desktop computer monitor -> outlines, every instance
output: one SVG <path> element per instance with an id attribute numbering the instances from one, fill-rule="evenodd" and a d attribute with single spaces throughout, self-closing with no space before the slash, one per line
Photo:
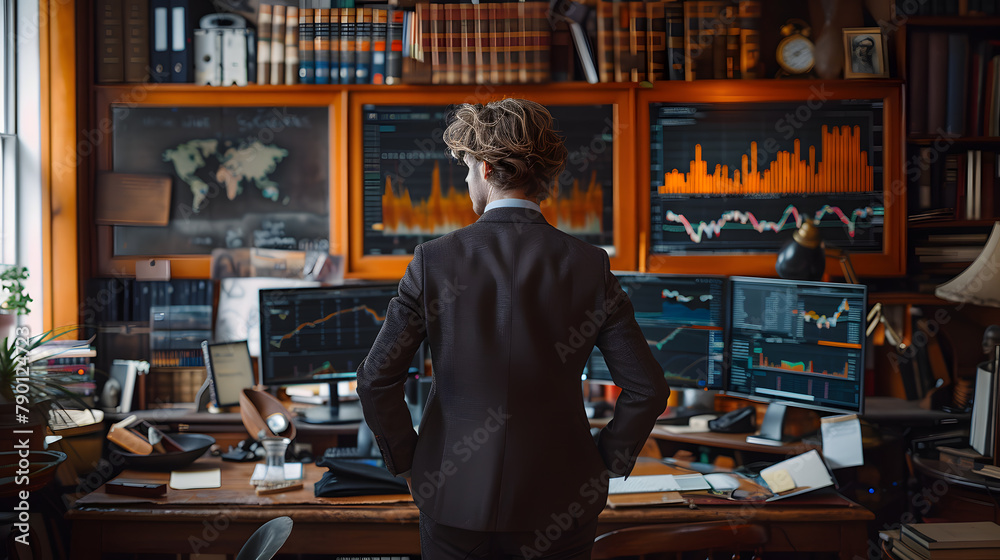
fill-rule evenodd
<path id="1" fill-rule="evenodd" d="M 730 284 L 730 311 L 728 348 L 731 354 L 726 393 L 770 403 L 759 437 L 754 442 L 769 443 L 781 440 L 781 422 L 785 405 L 842 413 L 861 413 L 863 408 L 865 322 L 866 318 L 867 290 L 865 285 L 794 281 L 765 278 L 732 277 Z"/>
<path id="2" fill-rule="evenodd" d="M 273 289 L 260 290 L 261 375 L 262 383 L 269 386 L 311 383 L 330 383 L 330 408 L 308 409 L 305 421 L 315 423 L 342 423 L 361 421 L 360 406 L 340 406 L 335 383 L 355 380 L 359 364 L 367 355 L 384 321 L 390 300 L 397 295 L 397 285 L 358 285 L 340 287 Z"/>
<path id="3" fill-rule="evenodd" d="M 672 388 L 719 390 L 723 388 L 723 375 L 725 343 L 725 281 L 724 277 L 614 272 L 622 288 L 629 297 L 638 323 L 653 354 Z M 599 350 L 595 349 L 589 360 L 585 376 L 593 382 L 611 382 L 610 373 Z M 711 403 L 706 403 L 705 408 L 711 409 Z"/>

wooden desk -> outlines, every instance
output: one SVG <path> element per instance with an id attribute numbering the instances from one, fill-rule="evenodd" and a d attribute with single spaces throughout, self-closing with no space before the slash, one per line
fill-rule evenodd
<path id="1" fill-rule="evenodd" d="M 226 463 L 214 458 L 202 458 L 194 464 L 200 468 L 222 468 L 223 487 L 217 490 L 169 491 L 165 499 L 147 500 L 109 495 L 101 488 L 80 500 L 66 515 L 72 524 L 74 558 L 97 559 L 104 553 L 236 553 L 257 527 L 273 517 L 288 515 L 295 521 L 293 533 L 281 552 L 358 555 L 419 555 L 418 511 L 407 495 L 357 498 L 314 498 L 313 484 L 325 470 L 310 464 L 305 466 L 305 487 L 300 491 L 257 497 L 248 483 L 253 463 Z M 768 551 L 830 552 L 844 560 L 852 560 L 855 554 L 866 557 L 866 524 L 874 516 L 867 510 L 834 493 L 819 500 L 792 498 L 779 504 L 703 505 L 694 509 L 682 507 L 607 509 L 600 515 L 600 533 L 634 525 L 654 523 L 681 523 L 714 520 L 750 521 L 767 525 L 770 533 Z M 132 479 L 166 481 L 169 474 L 126 471 L 120 476 Z"/>
<path id="2" fill-rule="evenodd" d="M 195 412 L 191 409 L 156 409 L 133 412 L 140 418 L 148 421 L 167 433 L 194 433 L 212 436 L 223 450 L 249 437 L 243 424 L 239 412 L 212 413 L 202 412 Z M 297 433 L 296 442 L 312 444 L 314 454 L 322 453 L 327 447 L 355 445 L 359 423 L 320 425 L 306 423 L 295 417 L 294 422 Z M 113 422 L 126 416 L 122 415 L 109 415 L 109 420 Z"/>

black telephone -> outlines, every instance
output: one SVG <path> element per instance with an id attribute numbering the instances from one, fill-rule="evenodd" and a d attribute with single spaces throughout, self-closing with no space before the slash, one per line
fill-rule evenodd
<path id="1" fill-rule="evenodd" d="M 731 411 L 720 417 L 709 422 L 709 429 L 714 432 L 727 433 L 743 433 L 754 432 L 756 429 L 756 409 L 752 406 L 745 407 Z"/>

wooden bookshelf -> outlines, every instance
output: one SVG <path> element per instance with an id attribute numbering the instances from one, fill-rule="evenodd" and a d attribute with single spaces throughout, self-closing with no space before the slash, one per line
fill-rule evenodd
<path id="1" fill-rule="evenodd" d="M 111 106 L 117 103 L 135 107 L 260 106 L 326 106 L 331 111 L 330 160 L 330 251 L 350 256 L 355 213 L 349 208 L 356 164 L 349 148 L 356 138 L 350 124 L 354 99 L 393 97 L 406 104 L 410 99 L 449 94 L 542 95 L 548 99 L 620 99 L 619 121 L 626 126 L 624 148 L 616 157 L 616 168 L 626 170 L 616 185 L 615 221 L 616 269 L 774 275 L 774 254 L 685 256 L 648 256 L 649 223 L 648 178 L 648 115 L 645 103 L 652 99 L 707 103 L 807 102 L 817 89 L 833 89 L 837 98 L 880 97 L 886 101 L 884 112 L 885 180 L 886 205 L 884 249 L 881 253 L 852 255 L 859 275 L 898 276 L 905 271 L 906 222 L 903 172 L 902 81 L 897 79 L 844 80 L 747 80 L 659 81 L 651 88 L 633 82 L 588 84 L 583 82 L 532 84 L 476 85 L 259 85 L 220 87 L 167 83 L 95 84 L 93 2 L 77 1 L 60 4 L 50 27 L 53 35 L 46 38 L 55 50 L 48 55 L 52 111 L 47 124 L 50 168 L 58 167 L 58 154 L 79 154 L 72 169 L 60 168 L 51 173 L 53 192 L 47 273 L 54 270 L 61 280 L 55 304 L 64 323 L 73 323 L 83 300 L 83 285 L 91 278 L 134 274 L 136 257 L 112 257 L 111 227 L 94 225 L 91 217 L 96 173 L 113 169 L 108 135 L 84 152 L 80 150 L 80 131 L 100 130 L 108 122 Z M 170 260 L 173 278 L 208 278 L 209 256 L 149 255 Z M 349 262 L 348 277 L 376 278 L 399 277 L 401 259 L 387 266 L 358 258 Z M 77 103 L 59 102 L 63 95 Z"/>

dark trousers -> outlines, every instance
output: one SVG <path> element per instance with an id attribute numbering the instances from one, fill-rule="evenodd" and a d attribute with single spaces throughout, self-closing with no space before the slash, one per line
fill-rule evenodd
<path id="1" fill-rule="evenodd" d="M 554 521 L 550 526 L 540 528 L 533 532 L 488 532 L 470 531 L 436 523 L 432 518 L 420 513 L 421 560 L 495 559 L 554 560 L 590 560 L 597 529 L 597 518 L 581 524 L 576 520 L 566 520 L 566 529 Z"/>

